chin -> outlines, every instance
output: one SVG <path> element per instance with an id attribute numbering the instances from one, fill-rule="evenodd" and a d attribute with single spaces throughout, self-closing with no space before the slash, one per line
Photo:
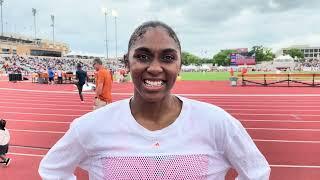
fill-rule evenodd
<path id="1" fill-rule="evenodd" d="M 167 97 L 171 95 L 170 94 L 169 92 L 161 92 L 153 93 L 143 92 L 139 93 L 141 92 L 136 92 L 138 96 L 138 98 L 142 100 L 143 101 L 150 103 L 155 103 L 160 102 Z"/>
<path id="2" fill-rule="evenodd" d="M 167 96 L 169 95 L 160 94 L 158 95 L 151 95 L 153 94 L 149 95 L 149 94 L 147 95 L 142 95 L 142 99 L 147 102 L 152 103 L 156 103 L 161 101 Z"/>

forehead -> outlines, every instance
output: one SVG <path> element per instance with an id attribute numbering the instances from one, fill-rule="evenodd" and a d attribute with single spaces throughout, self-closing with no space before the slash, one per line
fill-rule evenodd
<path id="1" fill-rule="evenodd" d="M 179 51 L 179 50 L 177 42 L 171 37 L 167 31 L 167 30 L 162 27 L 154 27 L 156 28 L 151 27 L 149 28 L 147 28 L 145 33 L 135 41 L 130 51 L 134 50 L 141 47 L 144 47 L 155 51 L 167 49 L 173 49 L 177 50 L 178 53 Z"/>

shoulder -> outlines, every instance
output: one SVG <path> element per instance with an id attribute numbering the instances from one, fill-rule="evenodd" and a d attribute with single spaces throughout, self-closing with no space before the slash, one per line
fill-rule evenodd
<path id="1" fill-rule="evenodd" d="M 111 103 L 106 106 L 92 112 L 86 114 L 74 120 L 71 125 L 73 128 L 77 129 L 78 132 L 82 134 L 89 134 L 94 131 L 105 130 L 109 128 L 114 128 L 118 126 L 119 126 L 119 122 L 125 117 L 128 111 L 129 105 L 129 99 L 125 99 L 115 102 Z"/>
<path id="2" fill-rule="evenodd" d="M 211 113 L 219 114 L 223 113 L 222 114 L 226 113 L 223 109 L 215 105 L 208 103 L 200 101 L 179 96 L 180 99 L 189 106 L 193 113 L 199 113 L 206 112 L 206 114 Z"/>
<path id="3" fill-rule="evenodd" d="M 212 126 L 210 127 L 224 129 L 234 125 L 234 123 L 238 123 L 239 121 L 237 120 L 231 115 L 223 109 L 222 108 L 215 105 L 204 102 L 199 101 L 181 97 L 178 97 L 185 103 L 186 103 L 187 107 L 189 110 L 189 116 L 192 120 L 202 124 Z"/>
<path id="4" fill-rule="evenodd" d="M 241 134 L 244 129 L 240 121 L 235 118 L 230 114 L 223 109 L 215 105 L 204 102 L 184 98 L 183 102 L 188 106 L 188 114 L 186 124 L 188 129 L 192 129 L 200 134 L 204 135 L 209 135 L 211 141 L 215 142 L 220 147 L 224 147 L 224 144 L 228 138 L 233 136 L 235 134 Z"/>

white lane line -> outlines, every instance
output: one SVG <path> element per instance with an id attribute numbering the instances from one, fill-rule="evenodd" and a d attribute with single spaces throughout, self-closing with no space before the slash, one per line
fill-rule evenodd
<path id="1" fill-rule="evenodd" d="M 37 147 L 27 146 L 13 145 L 10 144 L 10 150 L 11 148 L 22 149 L 27 149 L 38 150 L 43 151 L 47 151 L 51 148 L 45 148 Z"/>
<path id="2" fill-rule="evenodd" d="M 39 110 L 47 110 L 62 111 L 64 110 L 69 111 L 79 111 L 88 112 L 92 111 L 92 109 L 88 110 L 90 109 L 86 110 L 76 109 L 62 109 L 48 108 L 32 107 L 23 107 L 23 109 Z M 18 107 L 16 107 L 0 106 L 0 108 L 12 108 L 16 109 Z M 38 105 L 37 103 L 36 105 Z"/>
<path id="3" fill-rule="evenodd" d="M 285 123 L 320 123 L 320 120 L 316 121 L 315 119 L 315 121 L 301 120 L 300 121 L 294 120 L 251 120 L 245 119 L 247 120 L 241 120 L 241 119 L 238 121 L 245 122 L 270 122 Z"/>
<path id="4" fill-rule="evenodd" d="M 60 93 L 71 94 L 77 94 L 77 92 L 72 91 L 74 90 L 68 91 L 52 91 L 38 90 L 22 89 L 5 88 L 4 88 L 0 88 L 0 90 L 16 91 L 23 92 L 34 92 L 49 93 L 55 93 L 62 94 Z M 93 92 L 89 94 L 94 94 Z"/>
<path id="5" fill-rule="evenodd" d="M 320 141 L 307 141 L 291 140 L 274 140 L 258 139 L 253 139 L 254 142 L 269 142 L 284 143 L 305 143 L 316 144 L 320 144 Z"/>
<path id="6" fill-rule="evenodd" d="M 303 112 L 311 112 L 315 111 L 316 112 L 320 112 L 320 110 L 318 109 L 311 110 L 309 109 L 305 110 L 307 109 L 300 109 L 302 110 L 296 109 L 278 109 L 274 108 L 270 109 L 234 109 L 224 108 L 224 110 L 229 111 L 256 111 L 254 112 L 259 111 L 282 111 L 289 112 L 287 111 L 292 112 L 300 111 Z"/>
<path id="7" fill-rule="evenodd" d="M 37 105 L 38 104 L 37 102 L 43 103 L 45 102 L 49 104 L 51 103 L 64 104 L 70 104 L 74 105 L 83 106 L 91 105 L 93 104 L 93 100 L 87 101 L 83 104 L 80 103 L 80 100 L 71 100 L 67 98 L 64 100 L 58 100 L 60 99 L 53 100 L 39 99 L 41 98 L 37 99 L 23 99 L 19 98 L 15 99 L 11 98 L 12 99 L 1 98 L 0 96 L 1 101 L 7 103 L 16 102 L 14 101 L 28 103 L 33 105 Z M 119 98 L 114 98 L 113 101 L 122 100 Z M 35 103 L 30 103 L 30 102 L 34 102 Z"/>
<path id="8" fill-rule="evenodd" d="M 44 131 L 32 130 L 28 130 L 14 129 L 7 129 L 10 131 L 20 132 L 24 132 L 39 133 L 44 133 L 59 134 L 64 134 L 67 132 L 59 131 Z"/>
<path id="9" fill-rule="evenodd" d="M 13 153 L 9 152 L 8 154 L 12 155 L 23 156 L 36 157 L 44 157 L 45 155 L 34 154 L 30 154 L 18 153 Z"/>
<path id="10" fill-rule="evenodd" d="M 268 105 L 260 105 L 258 106 L 262 109 L 263 108 L 269 107 L 276 108 L 320 108 L 320 105 L 318 106 L 305 105 L 301 106 L 289 106 L 291 105 L 286 106 L 284 105 L 280 106 L 272 104 Z M 219 103 L 220 106 L 225 107 L 257 107 L 257 105 L 220 105 Z M 215 105 L 218 105 L 216 102 Z M 290 104 L 292 104 L 291 102 Z"/>
<path id="11" fill-rule="evenodd" d="M 178 94 L 176 95 L 184 96 L 201 97 L 213 97 L 218 96 L 235 97 L 306 97 L 304 96 L 313 97 L 320 97 L 320 94 Z"/>
<path id="12" fill-rule="evenodd" d="M 52 107 L 50 106 L 57 107 L 61 107 L 59 108 L 66 107 L 75 107 L 79 108 L 80 106 L 80 105 L 75 103 L 71 104 L 66 104 L 69 102 L 66 102 L 62 104 L 58 104 L 42 103 L 38 103 L 36 104 L 32 103 L 28 103 L 12 102 L 8 102 L 10 101 L 5 102 L 1 101 L 0 104 L 3 104 L 7 106 L 12 105 L 19 105 L 36 106 L 41 106 Z M 85 106 L 81 106 L 82 108 L 91 107 L 91 108 L 93 107 L 86 104 L 83 105 Z M 88 101 L 89 103 L 93 104 L 93 101 Z"/>
<path id="13" fill-rule="evenodd" d="M 242 113 L 231 113 L 229 114 L 236 115 L 243 115 L 258 116 L 292 116 L 293 114 L 274 114 L 260 113 L 256 114 Z M 319 117 L 320 115 L 304 114 L 294 114 L 296 116 L 306 116 L 315 117 Z"/>
<path id="14" fill-rule="evenodd" d="M 270 167 L 277 168 L 306 168 L 310 169 L 308 168 L 313 169 L 319 169 L 320 167 L 320 166 L 316 166 L 304 165 L 270 165 Z"/>
<path id="15" fill-rule="evenodd" d="M 49 121 L 33 120 L 27 120 L 11 119 L 6 119 L 8 123 L 9 122 L 13 122 L 11 121 L 16 122 L 23 122 L 38 123 L 45 123 L 60 124 L 70 124 L 72 121 L 67 122 L 69 121 Z"/>
<path id="16" fill-rule="evenodd" d="M 60 116 L 75 117 L 79 117 L 85 114 L 74 115 L 66 114 L 52 114 L 38 113 L 30 113 L 16 112 L 3 112 L 1 113 L 8 114 L 23 114 L 34 115 L 38 115 L 53 116 Z"/>
<path id="17" fill-rule="evenodd" d="M 19 98 L 15 99 L 11 99 L 13 98 L 9 99 L 1 98 L 2 101 L 7 102 L 17 101 L 20 102 L 35 102 L 30 104 L 36 105 L 38 105 L 34 103 L 38 102 L 43 103 L 43 102 L 47 102 L 48 104 L 51 103 L 71 103 L 75 105 L 78 104 L 80 106 L 84 104 L 80 104 L 80 101 L 76 102 L 78 101 L 73 101 L 68 99 L 62 100 L 54 100 L 38 99 L 21 99 Z M 91 104 L 93 103 L 86 103 L 83 105 Z"/>
<path id="18" fill-rule="evenodd" d="M 291 102 L 287 102 L 271 101 L 267 100 L 255 101 L 246 101 L 248 102 L 240 101 L 229 101 L 225 100 L 223 101 L 205 100 L 200 100 L 200 101 L 209 103 L 213 103 L 213 104 L 221 106 L 224 105 L 230 105 L 230 106 L 234 105 L 245 106 L 249 105 L 256 106 L 265 106 L 275 105 L 289 106 L 293 104 Z M 297 104 L 301 104 L 301 103 L 308 106 L 315 105 L 319 105 L 319 101 L 298 101 L 294 102 Z"/>
<path id="19" fill-rule="evenodd" d="M 320 129 L 295 129 L 279 128 L 246 128 L 244 129 L 251 130 L 261 130 L 276 131 L 307 131 L 312 132 L 310 131 L 316 132 L 320 132 Z"/>

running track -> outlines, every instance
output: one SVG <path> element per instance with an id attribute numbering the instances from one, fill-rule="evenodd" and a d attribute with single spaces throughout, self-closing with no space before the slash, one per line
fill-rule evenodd
<path id="1" fill-rule="evenodd" d="M 241 121 L 259 148 L 266 157 L 272 167 L 271 180 L 277 180 L 289 179 L 294 180 L 313 180 L 320 179 L 320 103 L 320 88 L 253 87 L 229 87 L 227 82 L 177 82 L 174 92 L 190 98 L 212 103 L 223 108 Z M 37 172 L 39 161 L 48 150 L 67 130 L 70 123 L 73 119 L 91 111 L 93 94 L 85 93 L 86 103 L 81 104 L 75 89 L 72 85 L 53 85 L 53 86 L 33 84 L 26 82 L 12 83 L 0 81 L 0 116 L 8 121 L 8 127 L 11 133 L 11 144 L 9 156 L 13 159 L 12 164 L 6 168 L 0 168 L 1 178 L 5 180 L 40 179 Z M 132 84 L 114 84 L 113 92 L 115 101 L 129 97 L 132 92 Z M 77 170 L 78 179 L 87 179 L 86 174 L 82 171 Z M 230 180 L 235 175 L 232 171 L 228 176 Z"/>

